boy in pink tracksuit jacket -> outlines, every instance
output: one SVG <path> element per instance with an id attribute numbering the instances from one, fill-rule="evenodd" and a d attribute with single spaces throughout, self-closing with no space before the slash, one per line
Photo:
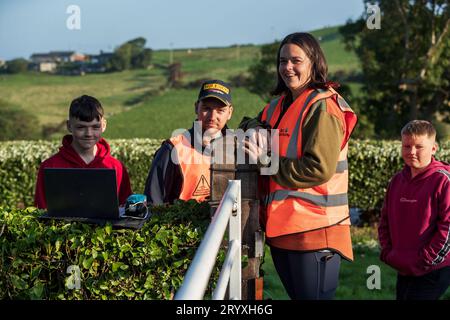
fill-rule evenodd
<path id="1" fill-rule="evenodd" d="M 402 157 L 405 163 L 403 170 L 396 174 L 390 181 L 384 202 L 378 231 L 381 248 L 380 259 L 398 271 L 396 294 L 398 300 L 437 299 L 444 294 L 450 283 L 450 165 L 446 163 L 435 160 L 433 156 L 438 147 L 435 141 L 436 132 L 431 123 L 419 120 L 415 120 L 408 123 L 401 131 L 402 141 Z"/>

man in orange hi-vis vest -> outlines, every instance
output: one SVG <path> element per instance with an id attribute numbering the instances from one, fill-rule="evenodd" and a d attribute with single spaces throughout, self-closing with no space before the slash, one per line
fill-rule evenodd
<path id="1" fill-rule="evenodd" d="M 278 82 L 273 94 L 279 97 L 268 103 L 256 119 L 245 119 L 239 126 L 246 130 L 260 127 L 278 130 L 279 141 L 276 148 L 271 150 L 272 156 L 276 153 L 278 157 L 278 171 L 268 176 L 261 176 L 260 191 L 261 191 L 262 223 L 265 227 L 267 243 L 270 247 L 275 267 L 285 288 L 291 299 L 333 299 L 337 287 L 341 258 L 352 261 L 353 255 L 350 234 L 350 222 L 348 202 L 348 168 L 347 159 L 348 141 L 357 121 L 356 115 L 345 101 L 334 89 L 338 85 L 327 80 L 327 66 L 325 57 L 316 39 L 308 33 L 294 33 L 289 35 L 282 41 L 278 50 L 277 63 Z M 259 158 L 263 155 L 260 147 L 249 140 L 245 142 L 245 150 L 253 158 Z"/>
<path id="2" fill-rule="evenodd" d="M 227 124 L 231 117 L 233 110 L 230 85 L 220 80 L 211 80 L 203 83 L 199 92 L 198 99 L 195 103 L 195 111 L 197 118 L 192 128 L 173 134 L 172 138 L 163 142 L 160 148 L 156 151 L 146 183 L 144 193 L 151 204 L 155 205 L 170 203 L 177 199 L 186 200 L 194 199 L 200 202 L 206 200 L 210 194 L 210 141 L 226 134 Z"/>

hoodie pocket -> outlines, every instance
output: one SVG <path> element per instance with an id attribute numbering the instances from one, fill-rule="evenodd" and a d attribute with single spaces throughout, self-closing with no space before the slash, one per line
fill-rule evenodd
<path id="1" fill-rule="evenodd" d="M 423 267 L 423 263 L 422 263 L 417 250 L 397 249 L 392 249 L 386 257 L 386 263 L 391 266 L 395 269 L 401 274 L 408 275 L 420 275 L 426 272 Z"/>

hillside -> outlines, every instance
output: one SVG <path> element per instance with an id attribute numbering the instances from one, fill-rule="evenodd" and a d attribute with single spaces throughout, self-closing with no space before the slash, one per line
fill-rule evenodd
<path id="1" fill-rule="evenodd" d="M 248 45 L 222 48 L 185 49 L 173 50 L 173 61 L 180 62 L 182 67 L 184 89 L 165 89 L 171 52 L 167 50 L 154 51 L 153 60 L 154 67 L 146 70 L 136 70 L 105 74 L 90 74 L 83 76 L 61 76 L 32 73 L 17 75 L 0 75 L 0 95 L 3 99 L 32 112 L 38 116 L 39 126 L 57 126 L 66 119 L 68 106 L 73 98 L 83 94 L 96 96 L 103 103 L 108 119 L 108 127 L 105 137 L 122 138 L 140 137 L 163 138 L 169 136 L 174 129 L 189 127 L 194 119 L 193 112 L 193 105 L 198 93 L 198 84 L 191 87 L 185 85 L 203 78 L 218 78 L 229 81 L 233 77 L 246 73 L 249 66 L 259 60 L 260 46 Z M 336 27 L 330 27 L 311 32 L 318 37 L 326 55 L 330 71 L 343 70 L 347 71 L 358 70 L 358 60 L 353 53 L 346 52 Z M 233 92 L 235 103 L 235 113 L 230 124 L 232 128 L 238 124 L 243 115 L 255 115 L 265 105 L 261 99 L 244 88 L 238 88 Z M 64 128 L 52 137 L 59 138 L 64 132 Z"/>

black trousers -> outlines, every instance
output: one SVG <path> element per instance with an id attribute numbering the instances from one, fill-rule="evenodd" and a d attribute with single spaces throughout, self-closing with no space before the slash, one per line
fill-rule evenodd
<path id="1" fill-rule="evenodd" d="M 443 295 L 450 285 L 450 266 L 449 266 L 436 270 L 435 270 L 422 276 L 403 276 L 398 274 L 397 278 L 396 293 L 396 300 L 438 300 Z"/>
<path id="2" fill-rule="evenodd" d="M 274 264 L 278 274 L 290 298 L 294 300 L 329 300 L 333 299 L 338 285 L 338 281 L 341 257 L 340 255 L 332 252 L 304 252 L 287 250 L 271 247 L 271 253 Z"/>

